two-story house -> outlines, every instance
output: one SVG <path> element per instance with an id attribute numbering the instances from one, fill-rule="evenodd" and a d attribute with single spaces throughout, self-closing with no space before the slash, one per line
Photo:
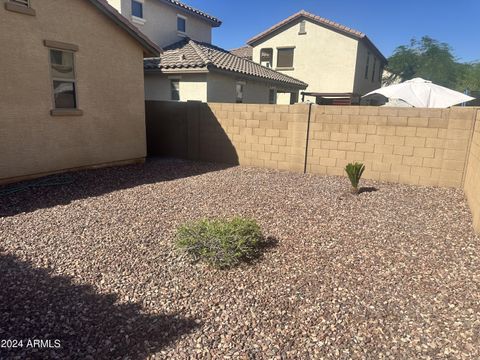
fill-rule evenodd
<path id="1" fill-rule="evenodd" d="M 0 66 L 0 184 L 73 169 L 104 166 L 143 161 L 146 156 L 146 144 L 143 63 L 144 57 L 158 56 L 162 50 L 103 0 L 0 0 L 0 42 L 2 49 Z"/>
<path id="2" fill-rule="evenodd" d="M 306 99 L 315 100 L 320 103 L 332 103 L 332 99 L 339 98 L 347 98 L 358 101 L 359 97 L 381 86 L 383 69 L 388 61 L 365 34 L 329 20 L 320 17 L 302 10 L 247 41 L 247 44 L 253 48 L 253 61 L 301 80 L 306 81 L 309 85 L 306 92 Z M 279 97 L 279 103 L 286 103 L 294 101 L 286 96 Z"/>
<path id="3" fill-rule="evenodd" d="M 233 54 L 212 44 L 212 29 L 221 25 L 221 21 L 215 17 L 175 0 L 108 0 L 116 9 L 151 39 L 164 49 L 164 53 L 158 58 L 145 60 L 145 100 L 155 100 L 221 102 L 276 103 L 278 93 L 286 92 L 297 94 L 308 86 L 304 82 Z"/>

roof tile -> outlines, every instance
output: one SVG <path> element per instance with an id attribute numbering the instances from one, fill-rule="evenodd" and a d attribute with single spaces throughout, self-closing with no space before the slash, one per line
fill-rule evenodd
<path id="1" fill-rule="evenodd" d="M 199 69 L 210 69 L 212 68 L 261 78 L 275 82 L 279 82 L 284 84 L 301 88 L 306 88 L 307 84 L 299 80 L 261 65 L 235 55 L 228 51 L 210 44 L 196 41 L 187 38 L 181 41 L 164 48 L 164 51 L 159 58 L 145 59 L 144 66 L 146 70 Z"/>

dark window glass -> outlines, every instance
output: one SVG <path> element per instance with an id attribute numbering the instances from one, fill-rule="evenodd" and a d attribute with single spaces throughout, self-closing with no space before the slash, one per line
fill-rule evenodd
<path id="1" fill-rule="evenodd" d="M 171 100 L 178 101 L 180 100 L 180 89 L 179 84 L 180 84 L 179 80 L 171 80 Z"/>
<path id="2" fill-rule="evenodd" d="M 56 109 L 77 108 L 76 97 L 75 70 L 74 72 L 74 55 L 72 52 L 50 49 L 51 74 L 53 83 L 54 105 Z"/>
<path id="3" fill-rule="evenodd" d="M 365 75 L 365 79 L 368 79 L 369 67 L 370 57 L 370 53 L 368 53 L 366 62 Z"/>
<path id="4" fill-rule="evenodd" d="M 274 89 L 269 89 L 269 104 L 276 104 L 276 90 Z"/>
<path id="5" fill-rule="evenodd" d="M 290 104 L 294 104 L 298 103 L 298 92 L 296 93 L 291 93 L 290 96 Z"/>
<path id="6" fill-rule="evenodd" d="M 143 18 L 143 4 L 140 2 L 133 0 L 132 1 L 132 15 L 135 16 L 139 18 Z"/>
<path id="7" fill-rule="evenodd" d="M 381 82 L 382 82 L 383 73 L 384 69 L 383 66 L 380 66 L 379 75 L 378 81 Z"/>
<path id="8" fill-rule="evenodd" d="M 177 31 L 185 33 L 186 31 L 186 19 L 179 17 L 177 17 Z"/>
<path id="9" fill-rule="evenodd" d="M 375 80 L 376 63 L 377 61 L 376 62 L 376 57 L 374 57 L 373 68 L 372 77 L 371 81 L 374 82 Z"/>
<path id="10" fill-rule="evenodd" d="M 293 67 L 294 53 L 294 49 L 292 48 L 284 48 L 282 49 L 278 49 L 277 67 L 282 68 L 286 68 Z"/>
<path id="11" fill-rule="evenodd" d="M 72 109 L 76 108 L 75 82 L 59 81 L 54 80 L 53 83 L 54 90 L 54 94 L 55 108 L 60 109 L 66 109 L 64 108 Z"/>

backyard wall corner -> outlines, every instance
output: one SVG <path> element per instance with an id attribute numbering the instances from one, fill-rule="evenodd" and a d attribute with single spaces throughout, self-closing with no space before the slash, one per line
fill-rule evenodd
<path id="1" fill-rule="evenodd" d="M 473 220 L 473 224 L 476 231 L 480 234 L 480 110 L 477 110 L 476 117 L 476 122 L 470 148 L 470 152 L 466 172 L 464 188 L 466 196 L 472 212 Z"/>

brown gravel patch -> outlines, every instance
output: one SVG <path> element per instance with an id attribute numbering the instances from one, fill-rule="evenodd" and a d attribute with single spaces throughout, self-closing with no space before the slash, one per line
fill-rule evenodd
<path id="1" fill-rule="evenodd" d="M 461 190 L 411 186 L 365 181 L 363 186 L 376 187 L 378 191 L 365 192 L 356 197 L 344 194 L 348 187 L 347 178 L 318 176 L 239 167 L 223 168 L 218 165 L 168 160 L 152 160 L 145 165 L 73 173 L 74 183 L 56 187 L 36 188 L 0 198 L 0 339 L 15 338 L 62 339 L 61 349 L 0 349 L 0 357 L 86 358 L 235 359 L 302 359 L 319 358 L 342 359 L 360 358 L 377 359 L 456 359 L 480 357 L 480 239 L 473 232 L 469 210 Z M 174 250 L 172 244 L 176 226 L 185 221 L 205 217 L 230 217 L 235 215 L 253 217 L 260 223 L 266 235 L 278 239 L 278 245 L 268 250 L 257 263 L 226 271 L 216 271 L 199 264 L 194 265 Z"/>

